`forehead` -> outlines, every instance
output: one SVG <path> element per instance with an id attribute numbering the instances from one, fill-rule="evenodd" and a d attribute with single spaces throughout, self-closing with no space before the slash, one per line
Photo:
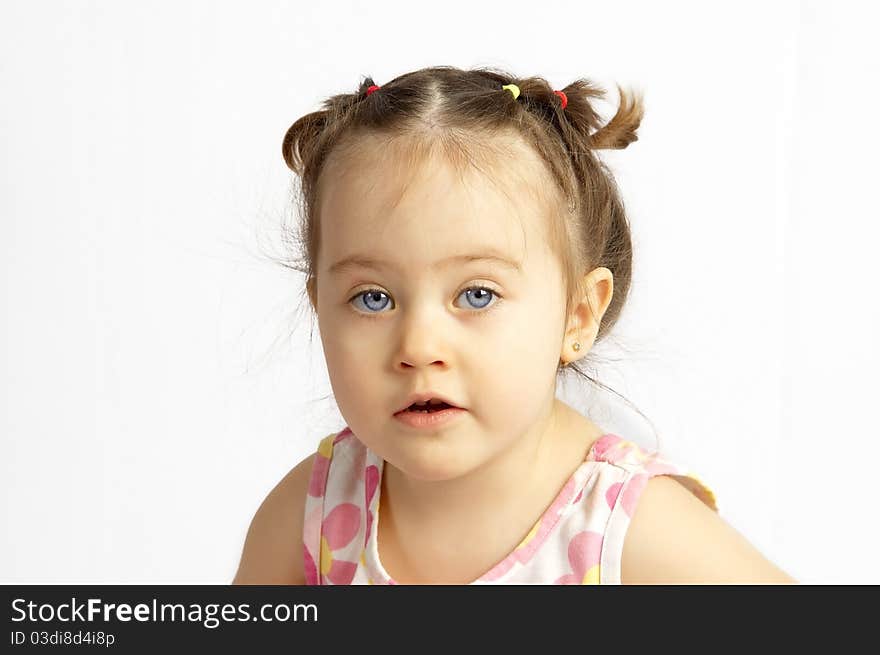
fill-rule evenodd
<path id="1" fill-rule="evenodd" d="M 507 159 L 474 166 L 454 163 L 444 156 L 432 153 L 416 158 L 407 152 L 384 143 L 373 142 L 373 146 L 340 163 L 328 162 L 328 175 L 323 182 L 319 220 L 321 230 L 319 264 L 321 272 L 329 274 L 335 263 L 353 256 L 385 262 L 391 268 L 413 271 L 427 267 L 440 268 L 445 264 L 463 263 L 465 255 L 486 253 L 511 259 L 525 269 L 530 261 L 546 250 L 546 225 L 549 204 L 541 191 L 548 179 L 541 176 L 541 164 L 528 148 L 512 149 Z"/>

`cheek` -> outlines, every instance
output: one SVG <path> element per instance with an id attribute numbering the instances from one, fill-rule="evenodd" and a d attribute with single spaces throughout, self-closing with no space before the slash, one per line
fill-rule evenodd
<path id="1" fill-rule="evenodd" d="M 338 347 L 327 360 L 329 378 L 333 393 L 333 401 L 347 426 L 351 428 L 371 448 L 374 444 L 368 442 L 372 434 L 377 433 L 377 426 L 392 418 L 393 408 L 389 405 L 394 401 L 385 390 L 387 382 L 379 379 L 376 366 L 368 363 L 357 353 L 345 353 Z"/>
<path id="2" fill-rule="evenodd" d="M 505 317 L 504 325 L 498 324 L 495 329 L 487 332 L 487 337 L 480 342 L 480 349 L 474 353 L 466 367 L 481 383 L 481 387 L 487 389 L 487 396 L 500 411 L 516 411 L 517 404 L 540 402 L 549 388 L 555 386 L 556 368 L 559 358 L 562 326 L 558 319 L 548 315 L 552 308 L 539 305 L 531 305 Z"/>
<path id="3" fill-rule="evenodd" d="M 364 347 L 363 339 L 358 339 L 357 335 L 352 333 L 348 325 L 337 321 L 331 324 L 321 323 L 320 332 L 324 356 L 335 402 L 346 419 L 351 415 L 362 412 L 361 404 L 369 406 L 376 401 L 365 390 L 372 389 L 374 385 L 364 383 L 371 377 L 375 377 L 377 368 L 375 361 L 375 349 Z"/>

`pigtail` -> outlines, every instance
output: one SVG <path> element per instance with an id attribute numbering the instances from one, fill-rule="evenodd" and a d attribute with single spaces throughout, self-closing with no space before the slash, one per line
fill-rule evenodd
<path id="1" fill-rule="evenodd" d="M 565 121 L 577 132 L 582 135 L 588 136 L 601 129 L 601 119 L 589 99 L 602 99 L 606 92 L 602 87 L 587 79 L 582 78 L 575 81 L 562 89 L 568 100 L 564 113 Z"/>
<path id="2" fill-rule="evenodd" d="M 366 77 L 361 84 L 359 90 L 355 93 L 336 94 L 326 99 L 321 110 L 306 115 L 297 120 L 287 131 L 282 141 L 282 155 L 289 169 L 298 175 L 302 176 L 306 167 L 312 160 L 314 154 L 322 151 L 328 137 L 339 131 L 337 126 L 355 117 L 350 116 L 369 95 L 368 90 L 375 84 L 372 78 Z M 370 103 L 382 102 L 380 98 L 371 98 Z"/>
<path id="3" fill-rule="evenodd" d="M 644 115 L 644 104 L 641 95 L 626 92 L 617 84 L 620 100 L 618 110 L 612 119 L 605 124 L 594 106 L 594 101 L 606 97 L 606 91 L 602 86 L 582 77 L 561 89 L 566 98 L 565 107 L 556 91 L 542 77 L 529 77 L 515 81 L 522 93 L 519 104 L 525 109 L 553 125 L 561 135 L 570 153 L 574 154 L 583 153 L 588 150 L 613 149 L 622 149 L 638 139 L 636 132 Z"/>
<path id="4" fill-rule="evenodd" d="M 290 170 L 301 176 L 305 169 L 306 163 L 310 161 L 312 154 L 315 150 L 318 142 L 326 127 L 328 118 L 326 111 L 317 111 L 306 115 L 300 118 L 289 127 L 283 139 L 282 146 L 282 154 L 285 162 Z"/>
<path id="5" fill-rule="evenodd" d="M 627 94 L 619 84 L 617 86 L 620 100 L 618 110 L 612 119 L 603 127 L 590 136 L 590 144 L 593 149 L 622 149 L 638 139 L 636 132 L 644 115 L 644 102 L 642 96 L 634 93 Z"/>

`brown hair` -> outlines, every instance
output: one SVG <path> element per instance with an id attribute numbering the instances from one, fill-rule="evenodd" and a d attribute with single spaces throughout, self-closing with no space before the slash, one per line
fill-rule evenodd
<path id="1" fill-rule="evenodd" d="M 357 91 L 326 98 L 322 109 L 299 118 L 286 132 L 282 145 L 283 159 L 300 180 L 300 222 L 294 240 L 298 242 L 300 262 L 288 266 L 306 275 L 306 290 L 314 312 L 317 307 L 316 285 L 321 187 L 327 171 L 338 163 L 356 161 L 363 152 L 376 146 L 363 137 L 379 138 L 386 147 L 393 145 L 415 162 L 438 147 L 453 166 L 490 167 L 504 151 L 504 137 L 517 135 L 540 155 L 555 183 L 547 195 L 538 184 L 531 191 L 549 202 L 548 240 L 563 266 L 566 300 L 565 317 L 584 296 L 583 275 L 597 267 L 607 267 L 613 274 L 613 297 L 601 321 L 597 342 L 614 327 L 625 303 L 631 283 L 633 252 L 629 225 L 615 178 L 594 152 L 603 149 L 622 149 L 637 139 L 636 132 L 644 113 L 642 97 L 627 93 L 618 85 L 620 104 L 614 116 L 603 125 L 591 102 L 604 97 L 605 91 L 588 79 L 578 79 L 560 90 L 567 96 L 566 108 L 550 84 L 541 77 L 518 78 L 497 68 L 462 69 L 439 65 L 400 75 L 369 94 L 374 81 L 368 76 Z M 567 367 L 594 384 L 621 396 L 588 375 L 576 361 L 563 366 L 560 360 L 559 374 Z M 517 99 L 503 85 L 516 84 L 521 92 Z"/>

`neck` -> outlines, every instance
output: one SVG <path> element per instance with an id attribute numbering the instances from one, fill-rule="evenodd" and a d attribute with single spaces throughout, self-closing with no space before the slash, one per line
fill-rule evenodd
<path id="1" fill-rule="evenodd" d="M 382 478 L 381 503 L 383 519 L 395 516 L 400 523 L 412 525 L 477 525 L 490 513 L 494 515 L 533 504 L 529 500 L 541 495 L 541 491 L 559 475 L 561 455 L 570 453 L 570 444 L 565 443 L 569 424 L 569 409 L 554 397 L 548 409 L 543 414 L 541 420 L 507 448 L 478 468 L 450 480 L 428 481 L 412 478 L 386 461 Z"/>

